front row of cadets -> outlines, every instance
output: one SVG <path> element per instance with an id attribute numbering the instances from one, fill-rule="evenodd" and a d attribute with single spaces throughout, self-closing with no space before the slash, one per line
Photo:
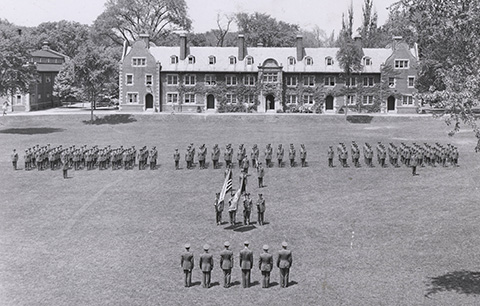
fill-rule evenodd
<path id="1" fill-rule="evenodd" d="M 253 210 L 253 202 L 250 197 L 250 193 L 244 193 L 243 208 L 243 225 L 252 225 L 251 214 Z M 258 195 L 258 199 L 256 203 L 257 213 L 257 221 L 258 225 L 263 226 L 265 223 L 264 217 L 266 208 L 265 201 L 263 194 L 259 193 Z M 216 224 L 221 226 L 222 222 L 222 214 L 225 208 L 224 200 L 220 200 L 220 193 L 216 193 L 216 197 L 214 202 L 214 206 L 216 215 Z M 231 200 L 234 198 L 234 194 L 232 190 L 231 198 L 228 202 L 228 210 L 230 222 L 230 225 L 236 226 L 236 219 L 238 208 L 239 199 L 237 202 Z"/>
<path id="2" fill-rule="evenodd" d="M 187 147 L 185 155 L 186 169 L 192 169 L 195 162 L 195 148 L 192 143 Z M 238 166 L 242 168 L 248 159 L 246 149 L 243 144 L 240 143 L 236 156 Z M 197 156 L 200 169 L 206 169 L 207 149 L 203 143 L 198 149 Z M 233 167 L 233 163 L 234 152 L 231 144 L 227 144 L 223 155 L 226 167 Z M 217 143 L 215 144 L 211 153 L 211 158 L 214 170 L 220 168 L 219 163 L 221 151 Z M 258 146 L 254 143 L 250 155 L 251 163 L 253 167 L 257 168 L 259 163 L 260 153 Z M 271 144 L 267 144 L 264 152 L 265 164 L 267 168 L 272 167 L 273 151 Z M 283 167 L 285 151 L 281 143 L 279 144 L 276 153 L 276 158 L 278 163 L 278 167 Z M 296 150 L 293 144 L 290 144 L 288 155 L 291 167 L 296 167 Z M 307 156 L 307 152 L 304 144 L 301 144 L 299 155 L 302 168 L 307 166 L 306 158 Z M 177 147 L 173 155 L 176 170 L 180 169 L 180 162 L 181 156 Z"/>
<path id="3" fill-rule="evenodd" d="M 289 286 L 289 274 L 292 263 L 292 252 L 287 249 L 288 246 L 287 242 L 282 242 L 282 248 L 277 254 L 276 265 L 280 273 L 280 287 L 285 288 Z M 251 271 L 254 266 L 254 261 L 253 252 L 249 248 L 249 241 L 244 241 L 244 247 L 239 253 L 239 264 L 242 275 L 242 288 L 249 288 L 251 285 Z M 224 250 L 219 253 L 220 260 L 219 265 L 223 272 L 223 287 L 227 288 L 231 287 L 231 275 L 234 264 L 234 257 L 233 252 L 230 248 L 230 244 L 227 240 L 224 244 Z M 269 251 L 269 245 L 263 245 L 263 251 L 259 256 L 258 267 L 262 275 L 262 288 L 268 288 L 270 285 L 270 274 L 274 267 L 274 261 L 273 256 Z M 200 255 L 199 266 L 202 272 L 202 284 L 203 288 L 211 288 L 211 273 L 214 267 L 214 263 L 213 254 L 209 252 L 210 246 L 206 243 L 203 247 L 204 253 Z M 181 255 L 181 267 L 184 273 L 184 287 L 191 287 L 192 271 L 194 268 L 194 255 L 190 250 L 190 243 L 185 244 L 185 250 Z"/>

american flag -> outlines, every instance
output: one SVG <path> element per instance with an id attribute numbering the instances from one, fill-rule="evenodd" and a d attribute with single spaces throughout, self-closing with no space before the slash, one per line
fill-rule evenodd
<path id="1" fill-rule="evenodd" d="M 232 189 L 232 183 L 233 185 L 232 178 L 232 173 L 231 169 L 230 169 L 227 174 L 220 194 L 219 202 L 220 202 L 224 201 L 226 193 Z"/>

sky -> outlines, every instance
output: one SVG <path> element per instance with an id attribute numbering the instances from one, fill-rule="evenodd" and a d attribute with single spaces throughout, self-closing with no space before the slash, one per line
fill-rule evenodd
<path id="1" fill-rule="evenodd" d="M 353 3 L 354 11 L 355 29 L 359 26 L 362 16 L 362 7 L 364 0 L 186 0 L 188 7 L 188 15 L 192 19 L 194 32 L 201 33 L 217 27 L 216 24 L 217 14 L 221 15 L 242 12 L 250 13 L 255 12 L 266 13 L 279 20 L 294 24 L 298 24 L 301 28 L 310 30 L 316 25 L 329 34 L 333 29 L 337 34 L 341 27 L 341 19 L 342 13 L 346 12 L 350 4 Z M 0 0 L 0 17 L 20 26 L 36 26 L 42 22 L 68 20 L 90 25 L 103 11 L 106 0 Z M 387 7 L 398 0 L 372 0 L 379 17 L 379 25 L 383 24 L 388 16 Z"/>

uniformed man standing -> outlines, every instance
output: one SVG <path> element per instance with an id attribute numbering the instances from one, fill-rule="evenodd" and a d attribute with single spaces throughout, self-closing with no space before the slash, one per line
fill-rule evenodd
<path id="1" fill-rule="evenodd" d="M 187 149 L 185 156 L 185 160 L 187 165 L 187 169 L 191 169 L 191 168 L 193 164 L 193 154 L 194 147 L 193 149 L 190 145 Z"/>
<path id="2" fill-rule="evenodd" d="M 178 170 L 179 168 L 180 152 L 179 154 L 178 148 L 176 148 L 173 156 L 174 157 L 175 165 L 175 170 Z"/>
<path id="3" fill-rule="evenodd" d="M 222 219 L 222 213 L 224 209 L 224 201 L 219 201 L 219 197 L 220 193 L 216 193 L 216 197 L 214 203 L 214 205 L 216 213 L 216 223 L 217 225 L 221 225 Z"/>
<path id="4" fill-rule="evenodd" d="M 327 152 L 328 164 L 329 167 L 333 167 L 333 163 L 334 153 L 333 146 L 329 146 L 329 148 Z"/>
<path id="5" fill-rule="evenodd" d="M 233 149 L 231 148 L 231 144 L 227 144 L 226 149 L 224 153 L 224 158 L 226 165 L 227 169 L 231 164 L 233 155 Z"/>
<path id="6" fill-rule="evenodd" d="M 257 146 L 257 144 L 254 144 L 252 148 L 251 157 L 252 163 L 252 167 L 253 167 L 257 168 L 258 166 L 259 150 Z"/>
<path id="7" fill-rule="evenodd" d="M 232 191 L 231 197 L 229 201 L 229 206 L 228 210 L 230 218 L 230 223 L 231 225 L 235 225 L 236 223 L 236 214 L 238 206 L 238 201 L 233 201 L 234 195 Z"/>
<path id="8" fill-rule="evenodd" d="M 256 206 L 257 206 L 258 224 L 260 225 L 264 225 L 264 213 L 266 209 L 265 202 L 264 198 L 263 200 L 263 196 L 261 193 L 257 195 L 260 197 L 258 198 Z"/>
<path id="9" fill-rule="evenodd" d="M 237 154 L 237 159 L 239 167 L 240 168 L 242 168 L 242 163 L 245 156 L 245 150 L 243 144 L 240 144 L 239 147 Z"/>
<path id="10" fill-rule="evenodd" d="M 306 167 L 306 162 L 307 152 L 304 144 L 301 144 L 300 152 L 300 156 L 301 162 L 302 167 Z"/>
<path id="11" fill-rule="evenodd" d="M 262 163 L 258 163 L 257 173 L 258 175 L 258 186 L 259 188 L 263 188 L 264 187 L 263 183 L 263 179 L 264 177 L 265 171 L 263 167 Z"/>
<path id="12" fill-rule="evenodd" d="M 419 175 L 416 172 L 417 165 L 418 163 L 417 158 L 417 154 L 413 149 L 412 152 L 409 164 L 412 169 L 412 175 L 414 176 Z"/>
<path id="13" fill-rule="evenodd" d="M 223 271 L 224 275 L 224 288 L 229 288 L 231 284 L 231 273 L 234 263 L 234 258 L 233 253 L 230 249 L 229 251 L 230 244 L 227 240 L 224 244 L 225 249 L 224 250 L 220 252 L 220 266 Z"/>
<path id="14" fill-rule="evenodd" d="M 293 144 L 290 144 L 289 153 L 290 166 L 293 167 L 295 166 L 295 159 L 296 151 Z"/>
<path id="15" fill-rule="evenodd" d="M 292 255 L 290 250 L 287 250 L 287 246 L 288 246 L 287 242 L 283 242 L 282 245 L 282 249 L 278 253 L 277 266 L 280 270 L 280 287 L 284 288 L 288 287 L 289 277 L 289 271 L 292 264 Z"/>
<path id="16" fill-rule="evenodd" d="M 206 168 L 205 164 L 207 152 L 207 147 L 206 149 L 205 144 L 199 147 L 198 157 L 200 170 L 201 169 L 205 169 Z"/>
<path id="17" fill-rule="evenodd" d="M 214 265 L 213 258 L 212 254 L 208 253 L 209 247 L 208 243 L 203 246 L 204 252 L 200 257 L 200 259 L 199 266 L 201 270 L 203 275 L 202 282 L 203 288 L 208 288 L 210 287 L 211 277 L 211 272 L 213 269 Z"/>
<path id="18" fill-rule="evenodd" d="M 213 169 L 217 169 L 218 167 L 218 163 L 220 155 L 220 149 L 218 148 L 218 144 L 215 144 L 212 151 L 211 156 L 212 157 Z"/>
<path id="19" fill-rule="evenodd" d="M 240 266 L 242 273 L 242 286 L 243 288 L 247 288 L 250 286 L 250 282 L 251 270 L 253 266 L 253 252 L 248 248 L 249 244 L 249 241 L 245 241 L 244 244 L 244 249 L 240 251 L 240 255 L 239 258 L 240 262 Z"/>
<path id="20" fill-rule="evenodd" d="M 149 154 L 150 164 L 150 170 L 154 170 L 156 169 L 157 159 L 158 153 L 155 146 L 150 150 Z"/>
<path id="21" fill-rule="evenodd" d="M 63 159 L 62 163 L 63 161 L 63 178 L 66 179 L 68 178 L 68 172 L 67 174 L 69 166 L 68 165 L 68 155 L 64 155 Z"/>
<path id="22" fill-rule="evenodd" d="M 284 147 L 283 149 L 282 144 L 279 144 L 277 149 L 276 153 L 278 164 L 279 167 L 283 167 Z"/>
<path id="23" fill-rule="evenodd" d="M 16 151 L 16 149 L 13 149 L 12 156 L 11 154 L 11 159 L 14 171 L 15 170 L 17 170 L 18 154 Z"/>
<path id="24" fill-rule="evenodd" d="M 273 154 L 273 150 L 271 146 L 271 144 L 267 144 L 265 152 L 266 167 L 269 168 L 271 165 L 271 161 Z"/>
<path id="25" fill-rule="evenodd" d="M 250 193 L 245 193 L 243 204 L 244 208 L 243 212 L 244 220 L 244 225 L 251 225 L 250 218 L 253 205 L 253 201 L 250 198 Z"/>
<path id="26" fill-rule="evenodd" d="M 270 274 L 272 270 L 273 266 L 273 257 L 269 252 L 268 254 L 269 246 L 264 244 L 263 249 L 264 252 L 260 254 L 259 259 L 259 268 L 262 274 L 262 288 L 268 288 L 270 283 Z"/>
<path id="27" fill-rule="evenodd" d="M 245 156 L 242 162 L 242 171 L 246 173 L 244 174 L 248 174 L 249 165 L 249 161 L 247 157 Z"/>
<path id="28" fill-rule="evenodd" d="M 184 286 L 186 287 L 190 287 L 191 285 L 191 280 L 192 270 L 194 267 L 194 256 L 192 252 L 190 252 L 190 244 L 186 243 L 188 244 L 185 244 L 185 252 L 181 254 L 181 267 L 183 268 L 184 272 Z"/>

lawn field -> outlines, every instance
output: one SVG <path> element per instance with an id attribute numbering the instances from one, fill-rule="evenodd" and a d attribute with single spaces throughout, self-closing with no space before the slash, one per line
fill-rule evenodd
<path id="1" fill-rule="evenodd" d="M 348 123 L 343 116 L 313 115 L 126 115 L 124 123 L 114 124 L 105 119 L 96 125 L 85 125 L 86 115 L 5 116 L 0 119 L 0 305 L 480 305 L 480 299 L 480 192 L 480 154 L 474 154 L 475 136 L 469 131 L 463 131 L 450 138 L 445 122 L 429 117 L 375 117 L 369 125 Z M 282 142 L 287 152 L 290 142 L 298 149 L 303 142 L 308 150 L 308 168 L 274 167 L 266 170 L 265 188 L 257 189 L 255 174 L 250 177 L 247 188 L 255 202 L 259 191 L 266 200 L 265 226 L 216 226 L 213 202 L 223 183 L 223 170 L 205 169 L 186 170 L 183 156 L 188 143 L 207 144 L 209 162 L 211 149 L 216 142 L 224 152 L 225 144 L 231 143 L 236 153 L 239 143 L 245 143 L 249 155 L 253 143 L 259 144 L 262 161 L 265 145 L 270 142 L 275 149 Z M 23 171 L 23 150 L 34 145 L 80 145 L 156 147 L 159 151 L 158 170 L 91 170 L 69 171 L 69 179 L 63 179 L 61 171 Z M 361 144 L 365 142 L 448 143 L 458 146 L 460 154 L 459 167 L 418 168 L 418 176 L 413 177 L 409 168 L 341 168 L 335 155 L 335 168 L 327 168 L 326 153 L 328 146 L 344 142 L 349 146 L 352 140 Z M 293 253 L 293 266 L 290 272 L 291 286 L 285 289 L 279 286 L 279 271 L 275 268 L 271 276 L 272 288 L 261 289 L 261 274 L 256 265 L 252 272 L 253 287 L 246 289 L 241 288 L 238 255 L 245 240 L 250 240 L 256 263 L 263 244 L 268 244 L 275 256 L 285 239 Z M 199 256 L 205 243 L 210 245 L 215 261 L 212 277 L 213 287 L 207 290 L 200 286 Z M 232 272 L 233 288 L 222 288 L 223 275 L 219 267 L 219 253 L 227 239 L 235 255 L 235 268 Z M 180 258 L 183 245 L 189 242 L 195 255 L 194 287 L 184 289 Z M 20 151 L 20 170 L 13 171 L 9 157 L 13 148 Z M 182 152 L 181 170 L 174 170 L 173 153 L 176 147 Z M 234 188 L 238 187 L 238 167 L 234 171 Z M 253 222 L 257 221 L 256 208 L 252 215 Z M 229 214 L 224 211 L 223 218 L 226 222 Z"/>

